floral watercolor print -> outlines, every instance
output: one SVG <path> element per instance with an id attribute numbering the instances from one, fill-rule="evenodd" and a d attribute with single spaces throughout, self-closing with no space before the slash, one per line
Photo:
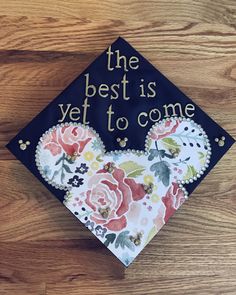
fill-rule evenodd
<path id="1" fill-rule="evenodd" d="M 60 124 L 51 128 L 42 135 L 36 149 L 36 164 L 43 178 L 52 186 L 65 191 L 64 205 L 126 266 L 130 264 L 145 246 L 158 232 L 162 227 L 187 198 L 188 194 L 184 185 L 193 182 L 202 176 L 209 164 L 211 153 L 211 149 L 208 137 L 202 127 L 192 120 L 180 117 L 174 117 L 157 123 L 151 128 L 146 137 L 145 151 L 130 150 L 106 152 L 104 145 L 98 134 L 91 128 L 78 123 L 68 123 Z"/>

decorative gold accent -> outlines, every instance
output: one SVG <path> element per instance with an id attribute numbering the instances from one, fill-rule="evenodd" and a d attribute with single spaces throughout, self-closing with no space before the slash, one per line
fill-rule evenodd
<path id="1" fill-rule="evenodd" d="M 169 151 L 174 158 L 178 157 L 180 152 L 180 148 L 176 147 L 177 148 L 170 148 Z"/>
<path id="2" fill-rule="evenodd" d="M 104 168 L 107 172 L 112 173 L 113 172 L 115 167 L 115 163 L 111 162 L 109 164 L 108 162 L 105 166 L 104 164 Z"/>
<path id="3" fill-rule="evenodd" d="M 215 138 L 215 142 L 218 143 L 219 146 L 222 147 L 225 145 L 225 137 L 223 136 L 220 138 Z"/>
<path id="4" fill-rule="evenodd" d="M 132 242 L 136 245 L 134 246 L 139 246 L 141 243 L 141 239 L 143 235 L 140 231 L 139 234 L 138 232 L 135 236 L 131 236 L 129 237 L 131 241 Z"/>
<path id="5" fill-rule="evenodd" d="M 26 141 L 25 144 L 21 138 L 18 142 L 21 150 L 26 150 L 27 146 L 31 145 L 30 144 L 30 141 Z"/>
<path id="6" fill-rule="evenodd" d="M 117 142 L 119 143 L 120 147 L 125 147 L 128 140 L 128 138 L 127 137 L 123 138 L 125 139 L 117 138 Z"/>
<path id="7" fill-rule="evenodd" d="M 72 156 L 68 155 L 66 157 L 67 159 L 73 161 L 71 162 L 75 162 L 76 158 L 78 157 L 78 153 L 76 152 L 74 152 Z"/>
<path id="8" fill-rule="evenodd" d="M 152 194 L 154 185 L 153 183 L 149 183 L 148 185 L 144 184 L 143 185 L 144 191 L 148 194 Z"/>
<path id="9" fill-rule="evenodd" d="M 110 208 L 108 207 L 104 208 L 99 208 L 99 210 L 98 210 L 102 217 L 106 219 L 106 217 L 107 219 L 110 213 Z"/>

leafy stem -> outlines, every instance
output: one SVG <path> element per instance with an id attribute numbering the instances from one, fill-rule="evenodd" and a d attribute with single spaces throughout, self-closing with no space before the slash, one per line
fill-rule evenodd
<path id="1" fill-rule="evenodd" d="M 155 146 L 158 153 L 158 155 L 161 163 L 163 161 L 158 148 L 157 141 L 155 141 Z"/>
<path id="2" fill-rule="evenodd" d="M 62 183 L 63 183 L 65 176 L 65 172 L 69 173 L 73 173 L 68 165 L 65 164 L 65 161 L 70 164 L 72 163 L 66 158 L 66 156 L 64 152 L 61 157 L 56 161 L 55 166 L 59 165 L 61 162 L 61 167 L 57 170 L 55 170 L 51 179 L 51 180 L 55 180 L 53 179 L 60 173 L 61 184 Z"/>
<path id="3" fill-rule="evenodd" d="M 150 170 L 153 171 L 155 176 L 158 177 L 159 181 L 161 181 L 165 186 L 169 186 L 170 176 L 171 170 L 170 172 L 169 163 L 166 161 L 162 159 L 165 157 L 171 157 L 167 154 L 166 154 L 165 150 L 159 150 L 158 148 L 157 141 L 155 141 L 155 143 L 156 151 L 155 149 L 151 150 L 148 160 L 152 160 L 156 157 L 159 157 L 159 161 L 151 165 Z"/>
<path id="4" fill-rule="evenodd" d="M 200 141 L 204 141 L 204 138 L 200 136 L 193 136 L 189 135 L 190 133 L 189 131 L 187 134 L 183 134 L 184 131 L 178 134 L 172 134 L 173 137 L 177 137 L 178 138 L 183 142 L 183 138 L 186 138 L 188 141 L 189 143 L 189 139 L 191 139 L 195 141 L 196 142 Z"/>
<path id="5" fill-rule="evenodd" d="M 163 149 L 161 149 L 159 150 L 157 143 L 157 141 L 155 141 L 155 148 L 149 150 L 149 153 L 148 160 L 151 161 L 156 157 L 160 157 L 159 158 L 162 163 L 164 157 L 171 159 L 173 158 L 173 155 L 168 153 Z"/>
<path id="6" fill-rule="evenodd" d="M 184 160 L 181 160 L 181 159 L 177 162 L 173 163 L 173 165 L 178 166 L 179 164 L 183 164 L 187 165 L 187 161 L 189 161 L 190 157 L 188 157 Z"/>

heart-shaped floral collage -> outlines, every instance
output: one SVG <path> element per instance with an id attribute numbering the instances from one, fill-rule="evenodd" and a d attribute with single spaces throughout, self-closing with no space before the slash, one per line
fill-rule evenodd
<path id="1" fill-rule="evenodd" d="M 188 118 L 172 117 L 154 124 L 146 136 L 144 151 L 130 150 L 119 150 L 111 152 L 106 152 L 104 144 L 95 130 L 87 126 L 74 122 L 60 124 L 51 128 L 43 134 L 39 141 L 36 151 L 36 163 L 42 177 L 54 187 L 65 191 L 64 204 L 83 224 L 95 234 L 97 238 L 121 260 L 127 267 L 146 245 L 155 235 L 187 198 L 187 192 L 184 185 L 195 181 L 203 175 L 209 164 L 211 153 L 211 147 L 208 137 L 202 127 Z"/>

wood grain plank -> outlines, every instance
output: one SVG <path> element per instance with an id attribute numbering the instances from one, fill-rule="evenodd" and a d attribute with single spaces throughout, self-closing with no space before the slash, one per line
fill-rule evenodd
<path id="1" fill-rule="evenodd" d="M 50 90 L 59 90 L 64 88 L 86 68 L 100 53 L 89 54 L 84 54 L 79 52 L 75 53 L 66 53 L 50 51 L 23 51 L 19 50 L 11 51 L 4 50 L 0 52 L 0 85 L 8 90 L 13 86 L 17 89 L 32 89 L 40 90 L 40 87 Z M 158 53 L 154 50 L 141 52 L 151 63 L 172 81 L 182 87 L 206 89 L 233 90 L 236 88 L 236 66 L 235 59 L 231 56 L 208 58 L 201 60 L 192 59 L 192 55 L 188 55 L 178 58 L 170 53 L 167 60 L 165 56 L 165 51 Z"/>
<path id="2" fill-rule="evenodd" d="M 120 295 L 129 294 L 141 295 L 146 294 L 159 294 L 163 295 L 168 294 L 172 295 L 179 294 L 193 294 L 197 295 L 201 294 L 205 295 L 226 294 L 235 294 L 236 285 L 233 278 L 218 277 L 216 274 L 211 276 L 199 276 L 197 279 L 193 277 L 176 277 L 174 276 L 168 279 L 164 277 L 156 278 L 155 281 L 149 279 L 141 280 L 137 277 L 131 280 L 126 279 L 121 281 L 116 280 L 104 281 L 93 281 L 88 285 L 82 281 L 70 284 L 69 283 L 56 285 L 48 284 L 48 295 L 52 295 L 56 294 L 60 295 L 65 293 L 72 295 L 77 295 L 79 289 L 81 293 L 92 294 L 101 295 L 109 293 L 112 290 L 116 294 Z"/>
<path id="3" fill-rule="evenodd" d="M 119 36 L 124 37 L 142 52 L 155 51 L 157 56 L 160 53 L 168 58 L 170 55 L 181 56 L 191 55 L 193 59 L 203 59 L 207 57 L 213 57 L 236 56 L 236 43 L 235 26 L 231 25 L 221 24 L 186 22 L 175 23 L 171 22 L 159 22 L 146 20 L 132 21 L 128 20 L 125 22 L 113 20 L 93 21 L 87 21 L 83 19 L 74 18 L 64 19 L 57 18 L 15 17 L 6 16 L 2 15 L 0 19 L 1 23 L 0 31 L 1 45 L 1 50 L 10 50 L 8 49 L 20 50 L 78 52 L 86 54 L 103 51 L 108 46 Z"/>
<path id="4" fill-rule="evenodd" d="M 51 242 L 49 240 L 35 243 L 31 242 L 1 242 L 1 256 L 5 258 L 1 265 L 0 275 L 3 282 L 22 283 L 34 283 L 45 282 L 46 284 L 59 282 L 64 283 L 72 281 L 87 281 L 87 285 L 92 278 L 98 280 L 123 279 L 136 279 L 141 276 L 143 280 L 153 280 L 163 277 L 187 277 L 212 276 L 229 278 L 233 279 L 236 271 L 236 264 L 235 255 L 231 255 L 235 248 L 235 240 L 230 240 L 226 242 L 219 238 L 209 239 L 208 243 L 199 243 L 192 241 L 181 242 L 181 239 L 177 240 L 170 235 L 166 236 L 162 235 L 155 242 L 151 242 L 131 266 L 127 269 L 97 240 L 72 240 L 63 241 L 59 240 Z M 22 255 L 22 253 L 27 253 L 27 255 Z M 10 257 L 14 256 L 14 260 Z"/>
<path id="5" fill-rule="evenodd" d="M 46 295 L 46 283 L 36 284 L 12 283 L 1 283 L 0 288 L 1 286 L 1 295 L 17 294 L 18 295 Z"/>
<path id="6" fill-rule="evenodd" d="M 36 283 L 43 282 L 47 283 L 68 282 L 74 279 L 84 279 L 95 278 L 99 279 L 120 278 L 124 276 L 124 267 L 105 247 L 102 243 L 97 240 L 89 241 L 89 240 L 85 243 L 71 240 L 67 242 L 62 242 L 59 240 L 52 243 L 49 241 L 43 241 L 40 243 L 13 242 L 15 243 L 0 243 L 1 249 L 1 262 L 0 277 L 2 277 L 3 282 L 22 283 Z M 22 253 L 27 253 L 27 255 L 22 255 Z M 14 261 L 10 258 L 14 256 Z M 96 263 L 97 267 L 93 267 Z"/>
<path id="7" fill-rule="evenodd" d="M 235 13 L 236 9 L 234 0 L 226 0 L 222 1 L 218 0 L 201 0 L 197 1 L 181 0 L 177 2 L 173 0 L 146 1 L 144 6 L 143 1 L 137 1 L 133 0 L 128 2 L 124 0 L 119 1 L 111 0 L 104 0 L 98 1 L 88 0 L 76 1 L 72 0 L 68 1 L 62 0 L 59 1 L 55 0 L 48 1 L 44 0 L 39 1 L 39 0 L 28 1 L 24 0 L 10 0 L 6 2 L 2 0 L 1 7 L 2 14 L 16 15 L 37 16 L 61 17 L 65 18 L 70 17 L 76 17 L 84 19 L 117 19 L 121 21 L 128 19 L 135 21 L 154 19 L 160 21 L 167 20 L 175 22 L 181 21 L 183 20 L 197 22 L 199 21 L 203 22 L 226 23 L 235 23 Z"/>
<path id="8" fill-rule="evenodd" d="M 4 283 L 8 281 L 15 283 L 35 283 L 44 282 L 49 283 L 75 281 L 83 279 L 83 281 L 110 279 L 127 279 L 141 277 L 144 279 L 155 280 L 155 278 L 166 276 L 172 277 L 212 276 L 233 278 L 236 270 L 236 256 L 231 254 L 235 248 L 235 239 L 232 238 L 225 242 L 220 238 L 211 238 L 207 241 L 198 243 L 196 240 L 181 239 L 177 239 L 169 234 L 168 236 L 161 234 L 156 240 L 151 242 L 143 251 L 142 255 L 139 256 L 128 270 L 96 239 L 78 240 L 67 240 L 28 242 L 21 241 L 17 242 L 1 242 L 1 256 L 5 258 L 1 260 L 1 277 Z M 27 252 L 27 256 L 21 254 Z M 14 261 L 11 259 L 14 255 Z"/>

